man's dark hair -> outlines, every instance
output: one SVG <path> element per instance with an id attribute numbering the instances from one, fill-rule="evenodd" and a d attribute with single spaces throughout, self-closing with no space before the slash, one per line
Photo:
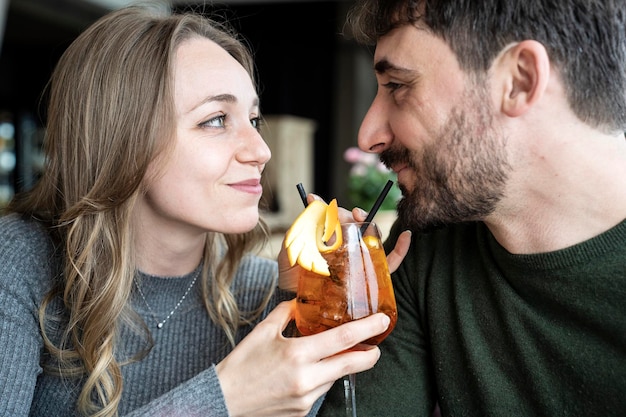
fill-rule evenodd
<path id="1" fill-rule="evenodd" d="M 579 118 L 590 125 L 612 131 L 625 131 L 626 125 L 626 2 L 621 0 L 428 0 L 358 0 L 348 16 L 348 33 L 360 43 L 372 45 L 382 36 L 398 26 L 412 24 L 425 29 L 447 42 L 456 55 L 461 66 L 466 71 L 480 72 L 487 70 L 496 56 L 507 44 L 531 39 L 542 43 L 549 54 L 552 65 L 561 75 L 570 105 Z"/>

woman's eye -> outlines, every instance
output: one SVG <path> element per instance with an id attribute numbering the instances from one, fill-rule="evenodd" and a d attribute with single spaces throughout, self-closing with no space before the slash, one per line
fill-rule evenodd
<path id="1" fill-rule="evenodd" d="M 221 115 L 214 117 L 206 121 L 201 123 L 202 128 L 203 127 L 224 127 L 226 118 L 226 115 Z"/>
<path id="2" fill-rule="evenodd" d="M 260 117 L 255 117 L 249 120 L 251 124 L 255 129 L 260 130 L 262 123 L 262 121 Z"/>

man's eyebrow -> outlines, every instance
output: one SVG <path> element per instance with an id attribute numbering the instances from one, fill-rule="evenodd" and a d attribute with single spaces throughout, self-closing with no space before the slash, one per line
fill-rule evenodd
<path id="1" fill-rule="evenodd" d="M 391 71 L 409 73 L 414 73 L 415 71 L 395 65 L 386 59 L 382 59 L 375 63 L 374 67 L 374 71 L 379 74 L 383 74 L 383 73 Z"/>

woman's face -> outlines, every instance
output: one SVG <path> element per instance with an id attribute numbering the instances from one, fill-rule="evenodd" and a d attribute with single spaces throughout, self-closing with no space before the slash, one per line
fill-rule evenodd
<path id="1" fill-rule="evenodd" d="M 259 133 L 259 104 L 257 95 L 249 75 L 243 67 L 223 49 L 210 40 L 198 37 L 186 41 L 180 45 L 175 58 L 174 75 L 176 118 L 176 135 L 172 153 L 162 162 L 154 162 L 148 173 L 147 192 L 139 202 L 139 219 L 144 229 L 168 239 L 184 239 L 189 233 L 198 237 L 207 231 L 238 233 L 249 231 L 259 222 L 258 204 L 262 194 L 261 173 L 272 154 Z"/>

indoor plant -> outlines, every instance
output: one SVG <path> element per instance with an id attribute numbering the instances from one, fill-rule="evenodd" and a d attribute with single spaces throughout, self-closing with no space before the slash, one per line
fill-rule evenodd
<path id="1" fill-rule="evenodd" d="M 365 152 L 356 147 L 350 147 L 344 151 L 344 160 L 352 165 L 349 172 L 348 185 L 348 197 L 352 206 L 356 206 L 366 210 L 370 210 L 379 194 L 383 189 L 388 180 L 396 181 L 396 175 L 380 162 L 377 154 Z M 394 184 L 382 204 L 380 210 L 395 210 L 396 204 L 401 195 L 399 188 Z"/>

